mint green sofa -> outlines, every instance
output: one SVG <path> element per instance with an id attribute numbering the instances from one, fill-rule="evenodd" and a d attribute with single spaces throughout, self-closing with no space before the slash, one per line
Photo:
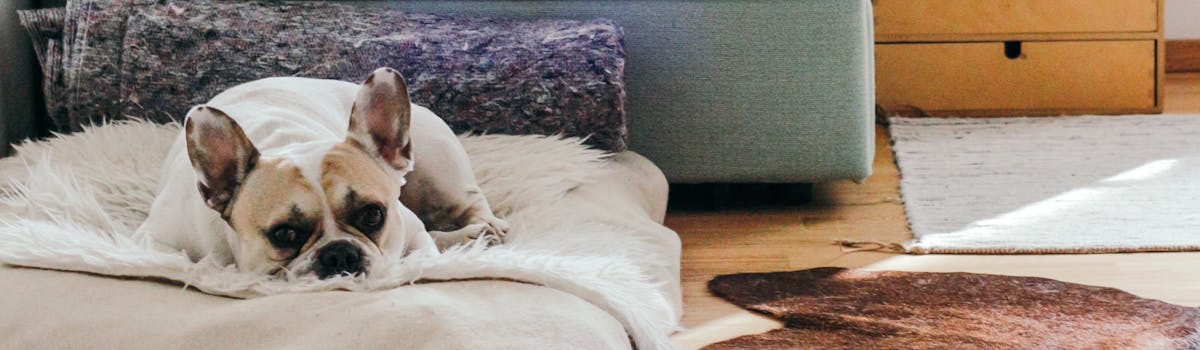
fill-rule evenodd
<path id="1" fill-rule="evenodd" d="M 415 11 L 509 17 L 608 17 L 625 28 L 627 115 L 631 149 L 655 162 L 672 183 L 746 182 L 807 183 L 841 179 L 862 180 L 870 174 L 874 148 L 874 94 L 872 17 L 870 0 L 700 1 L 392 1 L 383 6 Z"/>

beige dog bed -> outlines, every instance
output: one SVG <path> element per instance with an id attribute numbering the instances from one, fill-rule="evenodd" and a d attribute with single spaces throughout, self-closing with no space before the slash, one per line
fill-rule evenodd
<path id="1" fill-rule="evenodd" d="M 171 138 L 175 128 L 135 123 L 105 135 L 93 131 L 22 148 L 19 157 L 0 160 L 0 238 L 0 250 L 0 288 L 6 290 L 0 306 L 0 348 L 319 348 L 534 349 L 539 348 L 610 349 L 670 347 L 667 338 L 682 312 L 679 288 L 679 239 L 661 224 L 666 206 L 666 183 L 660 171 L 645 158 L 627 151 L 577 166 L 553 160 L 579 143 L 547 138 L 502 136 L 463 139 L 484 190 L 499 212 L 515 224 L 510 243 L 478 253 L 458 271 L 443 262 L 424 265 L 419 277 L 407 282 L 333 288 L 307 286 L 311 292 L 289 292 L 275 282 L 212 283 L 183 268 L 104 257 L 88 251 L 72 251 L 68 243 L 42 244 L 39 234 L 57 235 L 29 222 L 60 224 L 71 211 L 45 203 L 79 194 L 56 193 L 39 171 L 61 171 L 65 151 L 98 152 L 91 157 L 115 157 L 93 161 L 115 167 L 131 167 L 128 157 L 156 149 L 156 138 L 138 144 L 130 137 Z M 571 277 L 547 278 L 503 264 L 503 256 L 532 255 L 539 266 L 565 271 L 594 263 L 601 268 L 578 278 L 609 279 L 605 281 L 570 281 Z M 80 169 L 63 188 L 90 186 L 99 193 L 117 188 L 90 185 L 104 169 Z M 549 168 L 522 175 L 522 185 L 568 186 L 551 193 L 536 193 L 512 184 L 510 177 L 532 169 L 529 161 Z M 113 228 L 138 220 L 137 209 L 109 221 Z M 621 300 L 662 301 L 662 307 L 636 307 Z M 651 286 L 645 289 L 586 288 L 622 284 Z M 535 147 L 521 152 L 506 152 L 499 144 Z M 127 202 L 140 203 L 145 195 L 128 194 Z M 593 174 L 565 174 L 562 169 L 583 169 Z M 110 149 L 96 150 L 95 143 L 112 144 Z M 87 195 L 113 198 L 112 192 Z"/>

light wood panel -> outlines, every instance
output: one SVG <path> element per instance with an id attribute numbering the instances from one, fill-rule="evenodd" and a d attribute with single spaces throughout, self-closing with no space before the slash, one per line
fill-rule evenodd
<path id="1" fill-rule="evenodd" d="M 898 111 L 912 106 L 922 110 L 958 115 L 1009 114 L 1011 110 L 1035 111 L 1050 110 L 1060 114 L 1064 110 L 1118 110 L 1152 112 L 1156 110 L 1156 46 L 1153 40 L 1130 41 L 1074 41 L 1020 42 L 1020 57 L 1007 58 L 1003 42 L 961 43 L 876 44 L 877 102 L 886 109 Z"/>
<path id="2" fill-rule="evenodd" d="M 1152 49 L 1142 51 L 1153 64 L 1154 78 L 1125 81 L 1122 87 L 1139 95 L 1154 90 L 1153 106 L 1123 104 L 1117 107 L 1105 105 L 1122 101 L 1098 95 L 1088 103 L 1071 107 L 1012 106 L 1001 108 L 982 108 L 967 106 L 952 106 L 945 108 L 915 105 L 891 106 L 892 110 L 907 115 L 1004 116 L 1037 115 L 1158 113 L 1163 109 L 1163 77 L 1166 71 L 1163 23 L 1164 0 L 873 0 L 877 52 L 888 50 L 886 45 L 911 44 L 999 43 L 1005 41 L 1038 42 L 1151 41 Z M 1094 53 L 1095 59 L 1074 55 L 1075 61 L 1062 60 L 1056 64 L 1064 70 L 1079 68 L 1078 64 L 1106 59 L 1110 52 Z M 986 83 L 961 88 L 956 86 L 944 87 L 949 92 L 933 95 L 944 100 L 959 98 L 957 94 L 970 93 L 975 86 L 993 86 Z M 897 65 L 877 66 L 876 77 L 901 81 L 915 78 L 886 70 Z M 972 79 L 989 81 L 1004 78 L 997 74 L 989 76 L 989 67 L 980 67 L 976 74 Z M 1093 67 L 1086 74 L 1105 74 L 1121 66 L 1122 62 L 1108 60 L 1115 65 L 1099 68 Z M 933 63 L 951 65 L 963 63 L 958 57 L 945 57 Z M 879 86 L 879 99 L 885 99 L 895 93 L 890 87 Z M 1045 81 L 1056 82 L 1072 82 L 1060 75 Z M 904 87 L 925 85 L 933 86 L 939 83 L 922 81 Z M 1041 84 L 1038 88 L 1049 91 L 1053 84 Z M 1109 82 L 1097 82 L 1085 86 L 1107 86 Z M 1051 94 L 1041 94 L 1045 98 L 1059 98 Z M 1117 55 L 1128 57 L 1130 53 L 1124 52 Z"/>
<path id="3" fill-rule="evenodd" d="M 874 0 L 874 10 L 876 19 L 875 28 L 877 38 L 895 35 L 1000 34 L 1056 33 L 1152 32 L 1158 31 L 1158 0 Z"/>
<path id="4" fill-rule="evenodd" d="M 1157 40 L 1162 39 L 1162 32 L 1113 32 L 1111 33 L 1024 33 L 968 34 L 908 34 L 876 35 L 876 43 L 884 44 L 901 43 L 944 42 L 985 42 L 1008 41 L 1073 41 L 1096 40 L 1135 40 L 1139 39 L 1150 40 Z"/>
<path id="5" fill-rule="evenodd" d="M 682 260 L 685 313 L 683 324 L 689 329 L 672 336 L 673 342 L 682 349 L 695 349 L 707 344 L 745 334 L 758 333 L 779 326 L 777 322 L 746 311 L 725 302 L 707 292 L 705 284 L 716 274 L 804 269 L 823 266 L 836 266 L 918 271 L 962 271 L 1046 277 L 1087 284 L 1121 288 L 1139 295 L 1191 306 L 1200 305 L 1200 274 L 1195 274 L 1195 267 L 1200 265 L 1200 253 L 1166 253 L 1020 256 L 938 255 L 915 256 L 869 252 L 845 253 L 831 242 L 835 239 L 903 241 L 911 237 L 899 197 L 899 175 L 894 162 L 886 129 L 877 127 L 875 174 L 862 184 L 843 182 L 816 185 L 813 203 L 800 207 L 776 207 L 754 210 L 676 213 L 668 214 L 667 225 L 679 232 L 684 247 Z M 1165 112 L 1170 113 L 1200 113 L 1200 74 L 1173 74 L 1167 76 L 1165 91 Z"/>

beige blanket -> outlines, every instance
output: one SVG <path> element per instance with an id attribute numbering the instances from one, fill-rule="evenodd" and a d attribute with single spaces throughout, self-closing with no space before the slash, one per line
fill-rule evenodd
<path id="1" fill-rule="evenodd" d="M 625 326 L 612 314 L 576 295 L 533 284 L 494 280 L 478 280 L 416 284 L 378 292 L 331 292 L 287 294 L 243 300 L 208 295 L 170 283 L 106 277 L 78 273 L 0 266 L 0 288 L 6 290 L 0 304 L 0 348 L 412 348 L 440 349 L 631 348 Z M 613 156 L 606 165 L 613 173 L 577 187 L 538 214 L 622 228 L 613 231 L 629 241 L 651 242 L 660 248 L 633 262 L 649 272 L 671 302 L 676 320 L 681 313 L 678 269 L 680 246 L 675 234 L 661 225 L 666 203 L 666 184 L 661 172 L 643 157 L 628 152 Z"/>

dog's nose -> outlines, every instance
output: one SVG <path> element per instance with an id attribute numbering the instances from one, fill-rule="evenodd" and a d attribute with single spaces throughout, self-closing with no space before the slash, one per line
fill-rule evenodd
<path id="1" fill-rule="evenodd" d="M 323 279 L 333 276 L 345 274 L 354 275 L 364 272 L 363 251 L 349 242 L 342 241 L 330 244 L 320 249 L 317 255 L 317 267 L 315 270 L 319 279 Z"/>

